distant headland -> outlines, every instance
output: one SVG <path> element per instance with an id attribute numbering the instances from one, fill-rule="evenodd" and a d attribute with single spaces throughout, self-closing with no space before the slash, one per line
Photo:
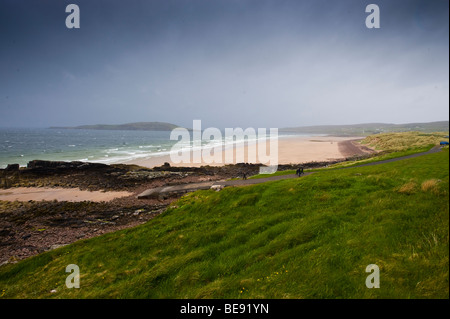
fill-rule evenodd
<path id="1" fill-rule="evenodd" d="M 382 133 L 417 131 L 426 133 L 437 132 L 449 132 L 449 120 L 445 121 L 439 121 L 423 123 L 392 124 L 384 123 L 371 123 L 347 125 L 331 125 L 311 126 L 280 128 L 280 132 L 302 133 L 315 134 L 324 134 L 338 136 L 365 136 L 373 134 Z"/>
<path id="2" fill-rule="evenodd" d="M 70 127 L 50 127 L 50 129 L 76 129 L 99 130 L 128 130 L 151 131 L 171 131 L 179 126 L 174 124 L 162 122 L 134 122 L 136 123 L 119 124 L 113 125 L 115 124 L 103 124 L 89 125 L 85 125 Z"/>

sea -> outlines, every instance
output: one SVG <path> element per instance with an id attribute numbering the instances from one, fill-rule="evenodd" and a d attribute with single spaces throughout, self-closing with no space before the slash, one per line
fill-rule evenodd
<path id="1" fill-rule="evenodd" d="M 33 160 L 70 161 L 96 162 L 105 164 L 120 163 L 139 158 L 149 158 L 157 156 L 168 155 L 175 150 L 171 148 L 176 144 L 183 148 L 194 149 L 200 142 L 202 147 L 213 147 L 219 145 L 225 146 L 244 141 L 237 138 L 229 138 L 222 134 L 222 138 L 213 141 L 203 140 L 194 143 L 194 134 L 190 131 L 190 141 L 170 140 L 171 131 L 165 131 L 86 130 L 82 129 L 27 128 L 0 128 L 0 168 L 6 168 L 8 164 L 18 164 L 23 167 Z M 266 136 L 256 135 L 247 137 L 247 141 L 255 141 L 261 138 L 273 138 L 267 129 Z M 278 138 L 297 136 L 310 136 L 307 134 L 278 133 Z"/>

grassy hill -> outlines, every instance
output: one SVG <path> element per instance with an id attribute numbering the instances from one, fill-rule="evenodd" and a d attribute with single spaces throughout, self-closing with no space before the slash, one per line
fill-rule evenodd
<path id="1" fill-rule="evenodd" d="M 376 149 L 391 152 L 404 151 L 410 149 L 425 148 L 436 145 L 439 145 L 440 141 L 449 141 L 448 132 L 434 132 L 430 133 L 414 132 L 404 132 L 402 133 L 387 133 L 371 135 L 362 140 L 361 143 L 367 145 Z"/>
<path id="2" fill-rule="evenodd" d="M 186 195 L 176 202 L 163 214 L 141 226 L 82 241 L 20 262 L 0 268 L 1 298 L 449 298 L 449 155 L 448 148 L 437 153 L 386 164 L 367 167 L 318 172 L 302 178 L 272 182 L 245 187 L 227 188 L 221 191 L 199 191 Z M 65 288 L 65 266 L 76 263 L 81 270 L 80 289 Z M 365 287 L 366 267 L 370 264 L 377 264 L 380 269 L 380 289 L 369 289 Z"/>
<path id="3" fill-rule="evenodd" d="M 90 125 L 86 125 L 71 127 L 52 127 L 50 128 L 67 129 L 78 129 L 101 130 L 130 130 L 153 131 L 170 131 L 180 126 L 172 124 L 163 122 L 135 122 L 137 123 L 132 123 L 113 125 L 104 124 Z"/>
<path id="4" fill-rule="evenodd" d="M 420 123 L 397 124 L 379 123 L 371 123 L 348 125 L 332 125 L 312 126 L 298 127 L 282 128 L 278 130 L 281 132 L 293 132 L 298 133 L 321 134 L 344 136 L 365 136 L 373 134 L 382 133 L 402 132 L 417 131 L 430 133 L 431 132 L 444 131 L 449 132 L 449 121 L 436 121 L 438 122 Z"/>
<path id="5" fill-rule="evenodd" d="M 353 166 L 367 163 L 380 161 L 427 151 L 433 147 L 440 144 L 441 141 L 449 141 L 448 132 L 434 132 L 430 133 L 416 132 L 400 132 L 396 133 L 384 133 L 371 135 L 360 141 L 361 145 L 369 146 L 378 152 L 365 159 L 361 159 L 353 161 L 346 161 L 331 166 L 332 168 Z"/>

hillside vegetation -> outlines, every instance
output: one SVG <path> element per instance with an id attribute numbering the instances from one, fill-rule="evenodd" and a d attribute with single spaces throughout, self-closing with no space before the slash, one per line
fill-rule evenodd
<path id="1" fill-rule="evenodd" d="M 367 136 L 361 143 L 379 150 L 387 151 L 391 152 L 396 151 L 404 151 L 410 149 L 418 149 L 430 147 L 435 145 L 439 145 L 440 141 L 449 141 L 448 132 L 442 132 L 424 133 L 415 131 L 417 132 L 386 133 L 378 134 Z"/>
<path id="2" fill-rule="evenodd" d="M 334 165 L 331 165 L 330 168 L 357 166 L 363 164 L 391 159 L 428 151 L 435 146 L 440 144 L 440 141 L 449 141 L 448 132 L 435 132 L 431 133 L 415 132 L 401 132 L 397 133 L 387 133 L 371 135 L 360 141 L 362 145 L 368 146 L 378 152 L 370 155 L 365 158 L 345 161 Z"/>
<path id="3" fill-rule="evenodd" d="M 449 298 L 449 151 L 445 149 L 437 153 L 375 166 L 318 172 L 305 177 L 242 187 L 226 188 L 221 191 L 199 191 L 186 195 L 173 204 L 166 212 L 145 224 L 138 227 L 79 242 L 20 262 L 0 268 L 1 298 Z M 80 289 L 67 289 L 65 267 L 70 264 L 77 264 L 81 269 Z M 365 286 L 366 268 L 371 263 L 380 267 L 380 289 L 369 289 Z"/>

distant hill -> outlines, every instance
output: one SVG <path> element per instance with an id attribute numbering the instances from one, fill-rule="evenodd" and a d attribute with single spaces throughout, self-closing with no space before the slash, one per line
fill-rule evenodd
<path id="1" fill-rule="evenodd" d="M 100 130 L 128 130 L 151 131 L 170 131 L 180 126 L 172 124 L 163 122 L 137 122 L 135 123 L 131 123 L 114 125 L 104 124 L 88 125 L 84 125 L 72 127 L 49 127 L 52 129 L 77 129 Z"/>
<path id="2" fill-rule="evenodd" d="M 377 123 L 372 123 L 348 125 L 333 125 L 311 126 L 298 127 L 282 128 L 278 130 L 281 132 L 307 133 L 314 134 L 326 134 L 344 136 L 365 136 L 378 133 L 395 132 L 406 132 L 410 131 L 431 132 L 449 132 L 449 121 L 436 121 L 438 122 L 420 123 L 397 124 Z"/>

